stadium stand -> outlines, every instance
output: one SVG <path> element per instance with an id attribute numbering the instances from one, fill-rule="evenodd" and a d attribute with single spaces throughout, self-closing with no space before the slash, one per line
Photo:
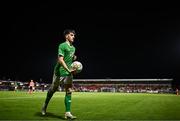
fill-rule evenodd
<path id="1" fill-rule="evenodd" d="M 173 79 L 74 79 L 73 81 L 74 85 L 73 87 L 74 91 L 81 92 L 110 92 L 129 93 L 175 93 L 175 92 L 172 88 L 172 83 Z M 0 91 L 6 90 L 11 91 L 15 90 L 22 91 L 27 91 L 28 89 L 29 82 L 25 82 L 6 80 L 0 80 Z M 36 82 L 35 85 L 35 91 L 47 91 L 50 85 L 51 84 L 45 83 L 40 83 Z M 58 91 L 63 91 L 63 87 L 60 86 Z"/>
<path id="2" fill-rule="evenodd" d="M 120 92 L 131 93 L 129 92 L 138 93 L 173 93 L 172 84 L 173 79 L 74 79 L 74 86 L 76 91 L 95 92 Z"/>

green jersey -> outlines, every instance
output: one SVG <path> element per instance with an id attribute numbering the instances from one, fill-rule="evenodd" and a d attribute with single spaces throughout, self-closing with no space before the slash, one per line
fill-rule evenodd
<path id="1" fill-rule="evenodd" d="M 64 58 L 64 60 L 68 68 L 70 69 L 71 64 L 72 64 L 75 51 L 75 47 L 72 45 L 70 45 L 66 42 L 64 42 L 60 44 L 58 50 L 58 56 L 63 56 Z M 60 62 L 58 62 L 55 67 L 55 71 L 56 75 L 61 76 L 68 76 L 70 73 L 64 69 L 65 68 L 58 63 Z"/>

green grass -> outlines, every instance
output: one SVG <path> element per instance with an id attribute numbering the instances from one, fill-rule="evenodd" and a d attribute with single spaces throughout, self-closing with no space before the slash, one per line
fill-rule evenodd
<path id="1" fill-rule="evenodd" d="M 75 120 L 135 120 L 180 120 L 180 97 L 172 94 L 155 94 L 121 93 L 90 93 L 86 92 L 83 93 L 73 92 L 72 97 L 72 113 L 79 118 Z M 53 97 L 49 104 L 47 111 L 47 116 L 41 116 L 41 108 L 46 96 L 46 92 L 36 92 L 32 94 L 28 94 L 27 92 L 0 91 L 0 120 L 64 120 L 64 113 L 65 109 L 64 104 L 64 92 L 56 92 Z"/>

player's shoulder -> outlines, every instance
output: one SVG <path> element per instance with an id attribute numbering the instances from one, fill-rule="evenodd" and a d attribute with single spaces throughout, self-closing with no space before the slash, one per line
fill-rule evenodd
<path id="1" fill-rule="evenodd" d="M 66 45 L 68 43 L 64 42 L 62 42 L 58 45 Z"/>
<path id="2" fill-rule="evenodd" d="M 63 48 L 67 46 L 66 42 L 63 42 L 58 45 L 60 46 L 58 47 Z"/>

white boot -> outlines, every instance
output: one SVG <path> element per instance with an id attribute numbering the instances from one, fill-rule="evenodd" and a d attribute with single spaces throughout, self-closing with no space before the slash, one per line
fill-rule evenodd
<path id="1" fill-rule="evenodd" d="M 72 115 L 70 112 L 66 112 L 65 115 L 65 119 L 69 119 L 67 118 L 72 119 L 76 119 L 77 117 Z"/>

